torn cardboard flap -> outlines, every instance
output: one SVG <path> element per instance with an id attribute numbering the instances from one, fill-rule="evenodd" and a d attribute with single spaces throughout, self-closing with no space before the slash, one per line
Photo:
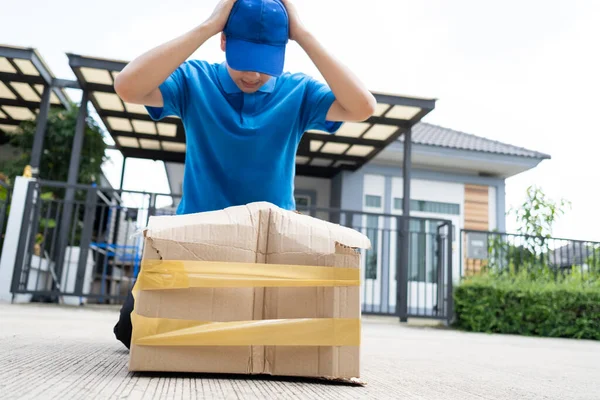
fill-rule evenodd
<path id="1" fill-rule="evenodd" d="M 336 252 L 336 243 L 348 247 L 359 249 L 369 249 L 371 245 L 370 241 L 366 236 L 355 230 L 308 216 L 273 208 L 270 214 L 268 248 L 268 253 L 285 253 L 301 252 L 331 254 Z"/>
<path id="2" fill-rule="evenodd" d="M 233 207 L 217 211 L 175 216 L 151 216 L 144 236 L 156 239 L 166 239 L 177 242 L 211 244 L 223 246 L 251 248 L 255 248 L 260 228 L 260 210 L 266 206 L 253 205 Z"/>
<path id="3" fill-rule="evenodd" d="M 336 243 L 349 247 L 360 249 L 369 249 L 372 245 L 366 236 L 355 230 L 294 212 L 285 210 L 267 202 L 257 202 L 242 206 L 236 206 L 217 211 L 175 216 L 151 216 L 144 235 L 149 238 L 173 240 L 177 242 L 211 244 L 226 246 L 250 248 L 256 243 L 255 249 L 260 253 L 266 251 L 264 245 L 268 239 L 265 235 L 282 237 L 288 239 L 279 246 L 285 248 L 286 252 L 305 251 L 324 253 L 334 253 Z M 279 252 L 279 248 L 273 248 L 272 251 Z M 273 243 L 280 242 L 276 239 Z"/>

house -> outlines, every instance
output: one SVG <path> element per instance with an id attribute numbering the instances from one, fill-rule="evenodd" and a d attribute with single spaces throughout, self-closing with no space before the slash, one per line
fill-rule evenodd
<path id="1" fill-rule="evenodd" d="M 460 270 L 459 253 L 460 229 L 505 232 L 505 180 L 535 167 L 544 160 L 550 159 L 549 155 L 420 121 L 412 129 L 411 216 L 424 218 L 410 220 L 409 305 L 426 313 L 434 308 L 437 297 L 437 259 L 435 253 L 435 233 L 440 220 L 448 220 L 453 224 L 452 259 L 454 280 L 459 279 Z M 396 215 L 402 215 L 403 182 L 402 173 L 404 135 L 356 171 L 342 171 L 330 179 L 297 175 L 295 195 L 298 209 L 317 207 Z M 354 221 L 354 227 L 363 231 L 372 241 L 373 249 L 367 253 L 365 261 L 365 279 L 363 283 L 364 308 L 368 311 L 370 306 L 377 310 L 394 309 L 396 302 L 396 281 L 392 274 L 396 262 L 397 246 L 393 245 L 397 239 L 395 219 L 368 215 L 361 221 Z M 165 166 L 172 193 L 181 194 L 183 171 L 183 164 L 166 162 Z M 361 124 L 346 123 L 340 130 L 356 130 Z M 305 162 L 300 156 L 297 163 Z M 321 213 L 324 219 L 327 213 Z"/>

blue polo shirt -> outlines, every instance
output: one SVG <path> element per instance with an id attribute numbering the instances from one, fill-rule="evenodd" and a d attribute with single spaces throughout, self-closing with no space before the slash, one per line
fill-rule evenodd
<path id="1" fill-rule="evenodd" d="M 294 190 L 295 160 L 297 148 L 303 133 L 313 129 L 334 133 L 341 126 L 340 122 L 326 122 L 326 115 L 335 98 L 329 87 L 303 74 L 286 73 L 279 77 L 273 77 L 255 93 L 249 94 L 243 93 L 230 77 L 225 63 L 215 64 L 193 59 L 182 64 L 160 87 L 164 102 L 163 108 L 147 107 L 152 119 L 159 120 L 168 116 L 181 117 L 186 133 L 186 158 L 183 183 L 183 196 L 176 213 L 185 214 L 216 210 L 257 201 L 268 201 L 284 209 L 295 210 Z"/>

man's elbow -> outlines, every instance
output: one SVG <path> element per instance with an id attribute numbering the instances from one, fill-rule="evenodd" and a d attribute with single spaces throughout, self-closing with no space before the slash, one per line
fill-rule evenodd
<path id="1" fill-rule="evenodd" d="M 373 116 L 376 110 L 377 102 L 374 96 L 370 92 L 365 98 L 363 104 L 360 109 L 355 112 L 355 118 L 359 121 L 364 121 L 368 119 Z"/>
<path id="2" fill-rule="evenodd" d="M 124 102 L 129 103 L 136 103 L 135 98 L 136 97 L 132 86 L 130 81 L 122 73 L 116 76 L 114 83 L 114 89 L 116 93 Z"/>

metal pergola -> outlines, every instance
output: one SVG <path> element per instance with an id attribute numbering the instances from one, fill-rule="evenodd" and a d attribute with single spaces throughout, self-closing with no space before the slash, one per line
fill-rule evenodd
<path id="1" fill-rule="evenodd" d="M 171 117 L 155 123 L 150 117 L 144 106 L 123 102 L 114 91 L 114 80 L 117 75 L 125 66 L 126 62 L 85 57 L 68 53 L 69 64 L 77 78 L 78 85 L 87 93 L 88 97 L 115 143 L 125 158 L 137 158 L 158 160 L 170 162 L 185 162 L 185 132 L 180 119 Z"/>
<path id="2" fill-rule="evenodd" d="M 50 107 L 70 107 L 70 101 L 62 89 L 54 84 L 56 79 L 35 49 L 1 46 L 0 51 L 0 134 L 5 135 L 17 133 L 19 125 L 26 120 L 37 120 L 35 140 L 33 145 L 30 165 L 34 175 L 38 175 L 43 145 L 43 141 L 47 118 Z"/>
<path id="3" fill-rule="evenodd" d="M 143 106 L 123 102 L 114 91 L 114 79 L 127 63 L 120 61 L 68 54 L 69 64 L 77 79 L 73 81 L 55 78 L 34 49 L 0 46 L 0 130 L 7 133 L 16 131 L 14 127 L 24 120 L 37 118 L 37 125 L 32 154 L 31 165 L 34 176 L 39 175 L 39 163 L 42 153 L 48 110 L 51 104 L 68 107 L 70 103 L 63 91 L 64 88 L 81 89 L 82 97 L 72 149 L 68 180 L 67 184 L 76 185 L 88 104 L 90 101 L 125 159 L 120 181 L 122 186 L 126 158 L 139 158 L 184 163 L 186 147 L 184 127 L 179 118 L 167 118 L 157 123 L 152 120 Z M 356 171 L 404 134 L 403 183 L 403 216 L 410 217 L 411 139 L 411 128 L 435 108 L 436 100 L 380 93 L 373 93 L 378 103 L 374 115 L 364 122 L 345 122 L 335 135 L 314 131 L 305 132 L 300 143 L 296 159 L 296 175 L 330 178 L 342 171 Z M 408 234 L 401 236 L 402 265 L 399 272 L 400 281 L 406 281 L 409 247 Z M 65 206 L 73 203 L 74 190 L 66 190 Z M 69 226 L 70 210 L 64 210 L 62 226 Z M 403 218 L 402 232 L 408 232 L 408 218 Z M 399 304 L 406 303 L 406 298 L 399 299 Z M 65 243 L 68 237 L 59 238 Z"/>
<path id="4" fill-rule="evenodd" d="M 296 165 L 298 175 L 324 177 L 333 177 L 342 170 L 357 170 L 391 143 L 407 132 L 435 107 L 435 100 L 375 93 L 378 104 L 375 114 L 365 122 L 346 122 L 334 136 L 317 130 L 304 133 L 297 152 Z M 185 134 L 182 122 L 177 118 L 168 118 L 154 123 L 143 106 L 123 102 L 114 91 L 114 79 L 127 63 L 120 61 L 86 57 L 80 55 L 68 54 L 70 65 L 74 72 L 81 88 L 88 93 L 89 98 L 118 148 L 126 158 L 139 158 L 185 163 Z"/>

